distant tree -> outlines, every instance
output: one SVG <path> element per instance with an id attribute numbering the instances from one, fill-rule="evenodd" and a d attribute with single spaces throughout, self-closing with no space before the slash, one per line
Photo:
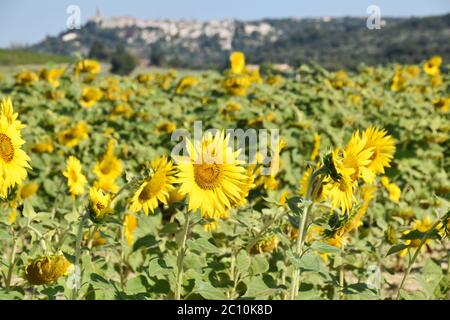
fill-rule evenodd
<path id="1" fill-rule="evenodd" d="M 127 75 L 131 73 L 135 69 L 138 64 L 138 59 L 127 51 L 125 49 L 122 45 L 117 46 L 115 52 L 111 56 L 111 72 L 116 74 L 123 75 Z"/>
<path id="2" fill-rule="evenodd" d="M 92 45 L 88 54 L 89 58 L 100 60 L 108 60 L 109 56 L 109 52 L 108 50 L 101 41 L 95 40 Z"/>

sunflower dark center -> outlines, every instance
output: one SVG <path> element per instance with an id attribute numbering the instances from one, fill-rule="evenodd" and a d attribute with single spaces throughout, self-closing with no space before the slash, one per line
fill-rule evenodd
<path id="1" fill-rule="evenodd" d="M 6 135 L 2 133 L 0 133 L 0 158 L 4 160 L 4 161 L 8 163 L 12 161 L 14 157 L 14 147 L 10 138 Z"/>

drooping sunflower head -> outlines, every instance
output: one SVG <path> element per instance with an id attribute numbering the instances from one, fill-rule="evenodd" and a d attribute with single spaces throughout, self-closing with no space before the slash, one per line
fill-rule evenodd
<path id="1" fill-rule="evenodd" d="M 380 129 L 376 127 L 368 127 L 362 135 L 366 142 L 364 149 L 373 151 L 370 157 L 370 162 L 366 167 L 375 174 L 384 173 L 384 167 L 389 167 L 395 151 L 395 142 L 393 137 L 387 134 L 387 133 L 384 129 Z M 373 182 L 374 176 L 370 177 L 367 174 L 365 177 L 366 182 L 370 183 Z"/>
<path id="2" fill-rule="evenodd" d="M 203 217 L 210 218 L 217 218 L 221 213 L 226 211 L 235 204 L 239 204 L 248 193 L 249 187 L 249 177 L 246 173 L 245 169 L 242 165 L 242 161 L 238 160 L 239 151 L 234 151 L 228 145 L 230 137 L 225 137 L 224 132 L 217 132 L 215 136 L 210 133 L 206 134 L 201 140 L 193 144 L 188 139 L 186 142 L 189 155 L 188 159 L 179 159 L 177 166 L 179 170 L 178 177 L 178 182 L 181 184 L 180 189 L 180 193 L 188 195 L 189 210 L 193 211 L 199 209 Z"/>
<path id="3" fill-rule="evenodd" d="M 105 193 L 100 189 L 95 187 L 91 187 L 89 191 L 89 205 L 88 209 L 90 217 L 94 222 L 99 222 L 109 215 L 113 214 L 113 210 L 110 206 L 111 202 L 111 198 L 110 194 Z"/>
<path id="4" fill-rule="evenodd" d="M 27 154 L 23 151 L 21 147 L 25 142 L 21 137 L 17 128 L 13 123 L 9 123 L 7 118 L 1 114 L 0 119 L 0 197 L 6 197 L 8 193 L 8 190 L 16 185 L 20 185 L 27 175 L 27 170 L 25 169 L 31 168 L 29 164 L 30 159 Z"/>
<path id="5" fill-rule="evenodd" d="M 26 265 L 25 270 L 25 276 L 28 281 L 32 285 L 42 285 L 54 283 L 57 279 L 70 273 L 70 271 L 72 264 L 62 255 L 53 255 L 51 256 L 47 256 L 35 259 Z"/>
<path id="6" fill-rule="evenodd" d="M 71 195 L 74 197 L 83 193 L 84 191 L 84 187 L 87 181 L 86 177 L 83 175 L 80 161 L 74 156 L 70 156 L 67 161 L 66 169 L 62 174 L 67 178 L 67 182 Z"/>
<path id="7" fill-rule="evenodd" d="M 176 179 L 174 175 L 175 173 L 175 169 L 172 161 L 168 160 L 165 156 L 161 156 L 152 161 L 151 166 L 152 173 L 142 182 L 135 192 L 131 199 L 130 208 L 131 211 L 136 212 L 143 210 L 148 216 L 149 210 L 152 214 L 160 203 L 167 204 L 170 192 L 176 188 L 173 185 Z"/>

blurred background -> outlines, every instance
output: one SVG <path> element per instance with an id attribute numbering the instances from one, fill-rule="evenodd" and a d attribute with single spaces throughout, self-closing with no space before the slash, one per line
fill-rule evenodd
<path id="1" fill-rule="evenodd" d="M 236 50 L 244 51 L 249 64 L 254 66 L 275 65 L 281 69 L 295 68 L 304 63 L 317 63 L 331 70 L 343 68 L 354 70 L 361 62 L 370 65 L 382 65 L 394 62 L 403 63 L 417 63 L 435 55 L 441 55 L 445 61 L 450 61 L 450 0 L 411 1 L 359 0 L 344 1 L 254 0 L 243 1 L 239 0 L 215 1 L 202 0 L 128 1 L 87 0 L 69 1 L 44 1 L 17 0 L 0 2 L 0 66 L 69 62 L 81 57 L 89 57 L 99 60 L 108 65 L 112 62 L 121 66 L 115 72 L 125 74 L 142 67 L 169 67 L 191 69 L 222 69 L 227 65 L 229 53 Z"/>

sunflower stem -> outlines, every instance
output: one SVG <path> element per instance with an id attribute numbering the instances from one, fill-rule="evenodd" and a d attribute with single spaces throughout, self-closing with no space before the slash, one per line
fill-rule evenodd
<path id="1" fill-rule="evenodd" d="M 184 258 L 186 251 L 186 243 L 190 221 L 190 215 L 186 206 L 185 215 L 185 220 L 183 230 L 181 243 L 177 259 L 177 273 L 175 293 L 175 298 L 176 300 L 180 300 L 181 296 L 182 285 L 183 279 L 183 266 Z"/>
<path id="2" fill-rule="evenodd" d="M 88 217 L 88 213 L 86 212 L 81 218 L 78 227 L 76 240 L 75 255 L 75 262 L 74 264 L 75 270 L 79 270 L 80 268 L 81 242 L 82 242 L 83 231 L 83 228 L 84 224 Z M 72 295 L 71 299 L 74 300 L 78 300 L 79 288 L 77 284 L 76 283 L 74 287 L 72 290 Z"/>
<path id="3" fill-rule="evenodd" d="M 303 248 L 305 235 L 307 230 L 306 223 L 307 225 L 308 216 L 312 209 L 315 199 L 320 188 L 321 188 L 322 180 L 323 179 L 319 177 L 324 173 L 325 168 L 321 167 L 313 172 L 310 177 L 308 181 L 308 185 L 305 199 L 310 200 L 310 202 L 304 210 L 302 215 L 299 215 L 299 232 L 298 236 L 296 240 L 296 244 L 294 254 L 300 259 L 303 253 Z M 292 277 L 291 288 L 289 296 L 290 301 L 296 298 L 300 285 L 299 281 L 300 271 L 295 265 Z"/>
<path id="4" fill-rule="evenodd" d="M 9 290 L 11 283 L 13 271 L 15 264 L 15 259 L 17 248 L 17 237 L 14 237 L 12 250 L 9 259 L 9 263 L 7 275 L 5 282 L 5 286 L 6 290 Z"/>

